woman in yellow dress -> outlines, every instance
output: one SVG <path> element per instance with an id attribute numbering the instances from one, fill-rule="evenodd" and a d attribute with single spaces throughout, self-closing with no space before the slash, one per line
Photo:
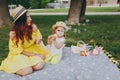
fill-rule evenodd
<path id="1" fill-rule="evenodd" d="M 17 7 L 15 10 L 14 9 L 12 14 L 14 21 L 14 25 L 12 29 L 9 34 L 9 53 L 6 59 L 2 61 L 0 68 L 0 70 L 4 71 L 8 73 L 13 73 L 17 74 L 21 76 L 24 76 L 30 74 L 35 70 L 39 70 L 43 68 L 44 66 L 44 60 L 47 55 L 49 55 L 49 53 L 46 49 L 43 43 L 42 42 L 42 36 L 36 25 L 33 23 L 29 13 L 23 6 L 21 6 Z"/>

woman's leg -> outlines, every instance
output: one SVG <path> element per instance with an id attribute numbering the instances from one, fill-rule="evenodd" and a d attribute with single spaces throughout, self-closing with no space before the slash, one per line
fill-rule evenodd
<path id="1" fill-rule="evenodd" d="M 44 66 L 44 62 L 41 62 L 37 64 L 33 66 L 32 65 L 33 70 L 39 70 L 43 68 Z"/>
<path id="2" fill-rule="evenodd" d="M 26 67 L 28 68 L 21 69 L 15 73 L 21 76 L 25 76 L 32 73 L 33 71 L 32 67 Z"/>

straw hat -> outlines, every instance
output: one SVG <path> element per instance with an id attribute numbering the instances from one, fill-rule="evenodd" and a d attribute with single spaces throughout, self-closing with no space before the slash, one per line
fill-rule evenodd
<path id="1" fill-rule="evenodd" d="M 67 29 L 67 25 L 62 21 L 57 21 L 59 22 L 55 22 L 57 23 L 53 25 L 52 27 L 53 31 L 56 27 L 61 27 L 65 28 L 66 31 Z"/>
<path id="2" fill-rule="evenodd" d="M 26 9 L 22 6 L 21 5 L 19 6 L 13 10 L 12 14 L 11 12 L 11 17 L 12 15 L 14 22 L 13 20 L 13 24 L 17 19 L 18 21 L 18 17 L 19 18 L 28 10 Z"/>

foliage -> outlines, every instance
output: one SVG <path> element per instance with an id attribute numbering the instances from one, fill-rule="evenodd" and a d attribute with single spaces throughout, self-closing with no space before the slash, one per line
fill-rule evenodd
<path id="1" fill-rule="evenodd" d="M 30 6 L 29 1 L 31 0 L 6 0 L 7 4 L 9 5 L 13 5 L 13 4 L 18 6 L 19 4 L 24 6 L 25 8 L 29 8 Z"/>
<path id="2" fill-rule="evenodd" d="M 50 2 L 52 0 L 42 0 L 42 3 L 43 7 L 46 7 L 46 4 Z"/>
<path id="3" fill-rule="evenodd" d="M 57 0 L 50 0 L 50 2 L 55 2 Z"/>
<path id="4" fill-rule="evenodd" d="M 45 7 L 47 3 L 55 1 L 53 0 L 6 0 L 7 4 L 10 5 L 14 4 L 18 6 L 19 4 L 24 6 L 26 8 L 30 8 L 28 7 L 35 8 L 41 8 Z"/>
<path id="5" fill-rule="evenodd" d="M 37 8 L 35 9 L 40 8 L 45 8 L 47 3 L 52 2 L 50 1 L 55 1 L 53 0 L 30 0 L 30 3 L 29 1 L 31 8 Z"/>
<path id="6" fill-rule="evenodd" d="M 33 8 L 38 8 L 39 4 L 39 1 L 37 0 L 30 0 L 29 4 L 30 2 L 30 7 Z"/>

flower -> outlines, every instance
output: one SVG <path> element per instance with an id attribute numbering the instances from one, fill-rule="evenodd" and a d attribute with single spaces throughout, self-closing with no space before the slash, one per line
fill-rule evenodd
<path id="1" fill-rule="evenodd" d="M 75 34 L 77 31 L 76 27 L 73 31 Z"/>
<path id="2" fill-rule="evenodd" d="M 87 24 L 89 22 L 91 21 L 88 19 L 86 19 Z"/>
<path id="3" fill-rule="evenodd" d="M 80 32 L 82 31 L 78 30 L 78 34 L 82 33 Z"/>
<path id="4" fill-rule="evenodd" d="M 79 26 L 82 24 L 78 23 L 78 27 Z"/>

